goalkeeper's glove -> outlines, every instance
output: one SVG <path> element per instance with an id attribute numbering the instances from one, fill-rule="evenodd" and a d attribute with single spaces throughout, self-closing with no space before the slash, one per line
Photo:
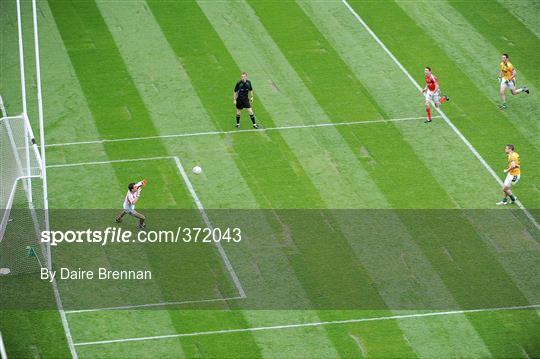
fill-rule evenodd
<path id="1" fill-rule="evenodd" d="M 254 99 L 253 95 L 250 99 L 251 104 L 252 103 Z"/>
<path id="2" fill-rule="evenodd" d="M 141 181 L 143 186 L 146 186 L 147 185 L 147 181 L 148 180 L 144 179 Z"/>

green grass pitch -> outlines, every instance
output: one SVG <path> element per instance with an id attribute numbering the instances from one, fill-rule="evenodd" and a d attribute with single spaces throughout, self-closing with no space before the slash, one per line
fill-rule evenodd
<path id="1" fill-rule="evenodd" d="M 51 286 L 29 274 L 0 279 L 0 304 L 0 326 L 9 358 L 180 358 L 488 357 L 509 358 L 540 358 L 540 132 L 540 47 L 539 2 L 534 0 L 439 1 L 287 0 L 196 1 L 192 0 L 38 0 L 38 6 L 50 208 L 76 217 L 64 223 L 77 227 L 114 225 L 114 215 L 121 207 L 127 183 L 146 177 L 149 182 L 137 207 L 148 216 L 149 229 L 165 223 L 205 226 L 205 216 L 217 227 L 236 225 L 246 229 L 246 237 L 239 243 L 224 243 L 222 247 L 202 245 L 97 248 L 91 245 L 72 252 L 55 248 L 56 259 L 75 267 L 142 265 L 163 275 L 153 282 L 60 282 L 59 289 L 66 311 L 64 324 L 57 307 L 19 308 L 5 298 L 52 298 Z M 15 1 L 1 1 L 0 90 L 9 114 L 21 113 Z M 503 146 L 513 142 L 522 160 L 522 179 L 514 190 L 525 209 L 495 206 L 502 196 L 500 183 L 506 163 Z M 434 123 L 424 124 L 424 100 L 412 81 L 424 86 L 423 67 L 430 66 L 451 101 L 441 106 L 447 120 L 434 111 Z M 239 131 L 234 128 L 233 85 L 246 70 L 255 90 L 254 110 L 261 129 L 254 131 L 244 110 Z M 499 110 L 497 72 L 502 52 L 507 52 L 518 73 L 518 85 L 527 85 L 531 95 L 507 96 L 508 110 Z M 22 1 L 30 119 L 37 135 L 30 1 Z M 190 172 L 195 164 L 203 167 L 200 176 Z M 124 226 L 135 226 L 133 219 L 126 217 Z"/>

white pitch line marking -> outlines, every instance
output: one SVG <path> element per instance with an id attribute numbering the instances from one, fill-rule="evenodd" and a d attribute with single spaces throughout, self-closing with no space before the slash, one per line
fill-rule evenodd
<path id="1" fill-rule="evenodd" d="M 357 13 L 348 3 L 347 0 L 341 0 L 342 2 L 356 19 L 372 37 L 393 61 L 408 78 L 415 87 L 421 92 L 422 88 L 416 81 L 399 61 Z M 503 181 L 501 179 L 483 158 L 475 148 L 459 130 L 451 121 L 440 108 L 436 108 L 436 110 L 443 119 L 469 149 L 501 187 L 503 185 Z M 518 199 L 516 203 L 536 228 L 540 230 L 540 226 L 536 220 Z"/>
<path id="2" fill-rule="evenodd" d="M 213 226 L 209 219 L 201 202 L 190 180 L 181 163 L 179 158 L 175 156 L 174 160 L 179 171 L 192 197 L 195 202 L 206 225 L 213 231 Z M 240 297 L 245 298 L 246 296 L 245 292 L 237 275 L 224 249 L 219 241 L 214 241 L 214 245 L 215 244 L 235 285 Z"/>
<path id="3" fill-rule="evenodd" d="M 158 157 L 153 157 L 139 158 L 129 159 L 115 160 L 99 161 L 87 162 L 75 163 L 61 164 L 51 165 L 47 165 L 47 168 L 52 168 L 71 167 L 91 165 L 98 165 L 115 163 L 119 163 L 134 162 L 141 161 L 164 160 L 169 160 L 175 158 L 172 156 L 162 156 Z"/>
<path id="4" fill-rule="evenodd" d="M 366 121 L 343 122 L 333 123 L 326 123 L 307 125 L 296 125 L 242 130 L 216 131 L 200 132 L 150 136 L 143 137 L 127 138 L 108 139 L 88 141 L 72 142 L 52 144 L 47 144 L 46 147 L 57 147 L 81 145 L 121 142 L 136 141 L 171 138 L 190 137 L 232 134 L 243 133 L 260 132 L 275 131 L 295 129 L 301 129 L 327 127 L 349 126 L 353 125 L 372 124 L 409 121 L 424 119 L 426 117 L 408 117 L 406 118 L 385 119 Z M 440 118 L 440 116 L 435 116 L 432 118 Z"/>
<path id="5" fill-rule="evenodd" d="M 413 314 L 397 315 L 380 317 L 351 319 L 345 320 L 328 321 L 304 323 L 257 327 L 196 332 L 171 334 L 167 335 L 141 337 L 117 339 L 98 341 L 75 343 L 75 346 L 85 346 L 109 344 L 150 340 L 155 340 L 198 336 L 250 332 L 300 328 L 311 327 L 368 322 L 377 321 L 398 320 L 425 317 L 430 317 L 451 315 L 466 314 L 484 312 L 492 312 L 518 310 L 540 308 L 540 304 L 534 304 L 536 305 L 518 306 L 491 308 L 485 308 L 466 310 L 460 310 L 440 312 L 434 312 Z"/>
<path id="6" fill-rule="evenodd" d="M 166 306 L 178 305 L 193 304 L 202 303 L 223 302 L 242 299 L 245 299 L 245 297 L 238 296 L 236 297 L 216 298 L 212 299 L 192 300 L 181 301 L 171 302 L 164 302 L 144 304 L 120 306 L 114 307 L 96 308 L 76 310 L 66 310 L 65 313 L 68 314 L 73 314 L 95 312 L 99 311 L 120 310 L 127 310 L 139 308 L 159 307 Z"/>

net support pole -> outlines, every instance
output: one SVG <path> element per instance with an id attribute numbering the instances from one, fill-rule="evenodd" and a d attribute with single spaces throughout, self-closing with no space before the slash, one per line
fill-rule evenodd
<path id="1" fill-rule="evenodd" d="M 23 115 L 27 115 L 27 108 L 26 85 L 25 76 L 24 53 L 24 49 L 22 28 L 21 9 L 20 0 L 16 0 L 17 16 L 18 41 L 19 49 L 19 54 L 20 74 L 21 86 L 22 108 Z M 26 168 L 27 172 L 23 175 L 29 176 L 31 174 L 30 161 L 30 152 L 31 140 L 29 136 L 28 126 L 25 121 L 25 139 L 26 143 L 25 148 L 26 164 Z M 27 196 L 29 202 L 32 203 L 32 192 L 31 179 L 25 179 L 26 191 Z"/>
<path id="2" fill-rule="evenodd" d="M 22 108 L 23 114 L 27 112 L 26 92 L 25 81 L 24 55 L 23 42 L 22 28 L 21 11 L 20 0 L 16 0 L 17 10 L 17 17 L 18 39 L 19 48 L 20 74 L 21 86 L 22 104 Z"/>
<path id="3" fill-rule="evenodd" d="M 42 88 L 41 83 L 40 58 L 38 28 L 37 9 L 36 0 L 32 0 L 33 27 L 34 35 L 35 60 L 36 70 L 37 99 L 38 109 L 39 130 L 40 140 L 41 164 L 41 169 L 43 193 L 43 207 L 45 223 L 45 230 L 49 231 L 48 195 L 46 162 L 45 143 L 44 114 L 43 116 Z M 52 257 L 50 245 L 47 245 L 46 256 L 47 268 L 52 271 Z"/>

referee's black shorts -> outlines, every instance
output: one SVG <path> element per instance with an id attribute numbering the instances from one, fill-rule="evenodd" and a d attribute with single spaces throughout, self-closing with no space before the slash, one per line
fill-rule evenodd
<path id="1" fill-rule="evenodd" d="M 248 98 L 243 99 L 241 98 L 237 98 L 236 103 L 236 108 L 240 110 L 246 108 L 251 108 L 251 104 Z"/>

